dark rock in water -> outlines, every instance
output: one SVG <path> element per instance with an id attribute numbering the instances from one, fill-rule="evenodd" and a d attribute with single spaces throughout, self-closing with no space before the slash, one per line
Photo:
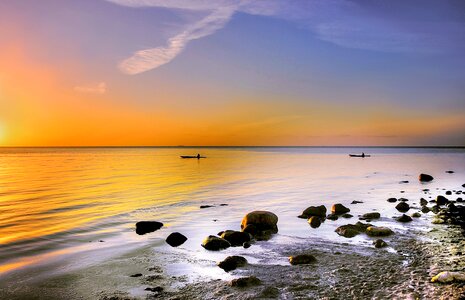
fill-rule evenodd
<path id="1" fill-rule="evenodd" d="M 409 200 L 405 198 L 399 198 L 398 200 L 401 202 L 408 202 Z"/>
<path id="2" fill-rule="evenodd" d="M 434 179 L 433 176 L 427 174 L 423 174 L 423 173 L 419 175 L 419 181 L 424 182 L 429 182 L 433 180 Z"/>
<path id="3" fill-rule="evenodd" d="M 164 290 L 163 287 L 149 287 L 145 288 L 145 291 L 148 291 L 158 293 L 162 292 Z"/>
<path id="4" fill-rule="evenodd" d="M 386 200 L 389 201 L 387 202 L 393 203 L 397 202 L 397 199 L 395 198 L 390 198 Z"/>
<path id="5" fill-rule="evenodd" d="M 377 240 L 373 242 L 373 243 L 376 249 L 377 248 L 382 248 L 387 246 L 387 243 L 381 239 L 377 239 Z"/>
<path id="6" fill-rule="evenodd" d="M 404 193 L 406 192 L 402 190 L 401 192 L 400 190 L 400 193 Z"/>
<path id="7" fill-rule="evenodd" d="M 452 192 L 450 191 L 446 191 L 446 193 L 444 194 L 448 195 L 452 195 Z"/>
<path id="8" fill-rule="evenodd" d="M 352 204 L 358 204 L 363 203 L 363 201 L 359 201 L 355 200 L 350 203 Z"/>
<path id="9" fill-rule="evenodd" d="M 133 278 L 137 277 L 140 277 L 144 275 L 140 273 L 135 273 L 137 274 L 130 275 L 130 277 L 135 277 Z"/>
<path id="10" fill-rule="evenodd" d="M 460 197 L 455 200 L 458 202 L 463 202 L 463 199 Z"/>
<path id="11" fill-rule="evenodd" d="M 210 208 L 215 206 L 212 205 L 201 205 L 200 208 L 201 209 Z"/>
<path id="12" fill-rule="evenodd" d="M 447 198 L 441 195 L 439 195 L 438 197 L 437 195 L 436 201 L 437 205 L 444 205 L 448 203 L 450 201 Z"/>
<path id="13" fill-rule="evenodd" d="M 317 228 L 320 227 L 321 223 L 321 219 L 320 218 L 316 216 L 313 216 L 308 219 L 308 221 L 309 225 L 313 228 Z"/>
<path id="14" fill-rule="evenodd" d="M 232 245 L 226 240 L 222 238 L 211 235 L 206 238 L 203 241 L 201 245 L 207 250 L 216 251 L 228 248 Z"/>
<path id="15" fill-rule="evenodd" d="M 451 212 L 457 212 L 458 210 L 457 206 L 453 203 L 449 203 L 447 207 L 450 213 Z"/>
<path id="16" fill-rule="evenodd" d="M 331 207 L 331 213 L 338 215 L 343 214 L 350 212 L 350 209 L 339 203 L 335 204 Z"/>
<path id="17" fill-rule="evenodd" d="M 431 206 L 430 211 L 431 211 L 435 214 L 439 213 L 440 209 L 441 208 L 437 205 L 436 205 L 432 207 Z"/>
<path id="18" fill-rule="evenodd" d="M 418 212 L 416 212 L 411 215 L 411 216 L 415 218 L 417 218 L 421 217 L 421 214 Z"/>
<path id="19" fill-rule="evenodd" d="M 409 183 L 409 181 L 405 180 L 398 182 L 401 184 Z"/>
<path id="20" fill-rule="evenodd" d="M 244 246 L 242 247 L 246 249 L 251 247 L 251 244 L 248 242 L 244 242 L 242 246 Z"/>
<path id="21" fill-rule="evenodd" d="M 333 221 L 338 219 L 338 216 L 334 214 L 329 214 L 326 218 L 326 219 L 333 220 Z"/>
<path id="22" fill-rule="evenodd" d="M 462 187 L 465 187 L 465 184 L 462 184 Z"/>
<path id="23" fill-rule="evenodd" d="M 143 235 L 147 233 L 153 232 L 159 229 L 163 226 L 163 223 L 155 221 L 140 221 L 135 224 L 136 228 L 136 233 L 139 235 Z"/>
<path id="24" fill-rule="evenodd" d="M 366 229 L 366 232 L 369 237 L 370 236 L 374 237 L 381 236 L 388 236 L 394 233 L 393 232 L 391 229 L 390 229 L 386 227 L 381 227 L 371 226 Z"/>
<path id="25" fill-rule="evenodd" d="M 232 246 L 241 246 L 246 242 L 250 242 L 251 238 L 250 234 L 246 232 L 234 231 L 230 230 L 226 230 L 221 234 L 221 238 L 222 238 L 228 241 L 231 245 Z"/>
<path id="26" fill-rule="evenodd" d="M 335 231 L 337 234 L 346 238 L 351 238 L 361 233 L 361 232 L 356 229 L 352 224 L 346 224 L 348 225 L 343 225 L 337 228 Z"/>
<path id="27" fill-rule="evenodd" d="M 411 222 L 412 220 L 412 218 L 411 217 L 404 214 L 396 219 L 398 220 L 396 221 L 405 223 L 407 222 Z"/>
<path id="28" fill-rule="evenodd" d="M 251 235 L 251 236 L 255 236 L 260 233 L 259 232 L 259 231 L 255 225 L 251 224 L 250 224 L 246 226 L 242 231 Z M 219 234 L 220 235 L 223 233 Z"/>
<path id="29" fill-rule="evenodd" d="M 354 216 L 351 214 L 346 213 L 342 215 L 341 216 L 341 217 L 346 218 L 351 218 Z"/>
<path id="30" fill-rule="evenodd" d="M 253 276 L 248 276 L 250 277 L 243 277 L 235 279 L 234 279 L 230 282 L 230 286 L 234 287 L 238 287 L 242 288 L 252 286 L 260 285 L 261 283 L 261 282 L 257 277 Z"/>
<path id="31" fill-rule="evenodd" d="M 245 229 L 247 225 L 253 224 L 259 231 L 271 230 L 274 234 L 278 232 L 277 221 L 278 223 L 278 217 L 274 213 L 267 211 L 254 211 L 247 214 L 243 219 L 241 225 L 241 229 Z"/>
<path id="32" fill-rule="evenodd" d="M 326 208 L 324 205 L 319 205 L 321 206 L 311 206 L 305 209 L 299 217 L 299 218 L 303 218 L 307 219 L 313 216 L 322 217 L 322 218 L 326 216 L 327 209 Z"/>
<path id="33" fill-rule="evenodd" d="M 422 198 L 420 200 L 420 204 L 421 206 L 425 206 L 429 203 L 428 202 L 426 199 Z"/>
<path id="34" fill-rule="evenodd" d="M 451 170 L 449 170 L 447 171 L 445 172 L 451 174 L 454 173 L 455 173 L 455 172 Z"/>
<path id="35" fill-rule="evenodd" d="M 303 255 L 290 256 L 289 259 L 290 264 L 293 265 L 309 264 L 315 262 L 316 262 L 316 258 L 312 255 L 308 254 L 301 254 Z"/>
<path id="36" fill-rule="evenodd" d="M 228 256 L 227 258 L 217 264 L 217 265 L 225 271 L 228 272 L 236 269 L 236 268 L 245 266 L 247 264 L 247 260 L 244 257 L 240 256 Z"/>
<path id="37" fill-rule="evenodd" d="M 218 206 L 228 206 L 228 204 L 223 203 Z"/>
<path id="38" fill-rule="evenodd" d="M 364 220 L 370 219 L 368 220 L 375 219 L 379 219 L 380 217 L 380 213 L 376 212 L 372 212 L 370 213 L 366 213 L 359 218 L 359 219 Z"/>
<path id="39" fill-rule="evenodd" d="M 422 207 L 421 212 L 424 213 L 428 213 L 430 210 L 426 205 Z"/>
<path id="40" fill-rule="evenodd" d="M 187 241 L 187 237 L 178 232 L 173 232 L 175 233 L 171 233 L 166 239 L 166 241 L 170 246 L 174 247 L 177 247 L 181 245 L 186 241 Z"/>
<path id="41" fill-rule="evenodd" d="M 399 202 L 401 203 L 397 204 L 395 208 L 399 211 L 402 212 L 407 212 L 410 208 L 409 204 L 408 204 L 405 202 Z"/>

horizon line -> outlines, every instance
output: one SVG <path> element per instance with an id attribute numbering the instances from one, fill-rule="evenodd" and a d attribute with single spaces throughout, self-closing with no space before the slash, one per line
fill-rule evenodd
<path id="1" fill-rule="evenodd" d="M 347 145 L 343 146 L 339 145 L 311 145 L 313 146 L 307 145 L 157 145 L 136 145 L 138 146 L 130 145 L 106 145 L 90 146 L 84 145 L 78 146 L 75 145 L 71 146 L 0 146 L 0 150 L 2 148 L 465 148 L 465 145 L 460 146 L 458 145 L 438 146 L 432 145 L 425 146 L 417 145 L 411 145 L 407 146 L 403 145 L 382 145 L 384 146 L 366 145 L 361 146 L 359 145 Z"/>

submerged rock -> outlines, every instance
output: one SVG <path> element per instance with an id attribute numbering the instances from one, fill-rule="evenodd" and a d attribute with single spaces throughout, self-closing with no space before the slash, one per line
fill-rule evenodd
<path id="1" fill-rule="evenodd" d="M 388 236 L 394 233 L 393 232 L 391 229 L 390 229 L 386 227 L 383 227 L 369 226 L 366 231 L 367 235 L 374 237 L 381 236 Z"/>
<path id="2" fill-rule="evenodd" d="M 387 246 L 387 243 L 381 239 L 378 239 L 373 242 L 373 243 L 376 249 L 377 248 L 382 248 Z"/>
<path id="3" fill-rule="evenodd" d="M 429 203 L 428 202 L 426 199 L 422 198 L 420 200 L 420 204 L 421 206 L 425 206 Z"/>
<path id="4" fill-rule="evenodd" d="M 226 240 L 222 238 L 211 235 L 206 238 L 203 241 L 201 245 L 207 250 L 216 251 L 228 248 L 232 245 Z"/>
<path id="5" fill-rule="evenodd" d="M 230 286 L 244 288 L 244 287 L 260 285 L 261 283 L 260 279 L 254 276 L 250 276 L 246 277 L 243 277 L 235 279 L 234 279 L 230 282 Z"/>
<path id="6" fill-rule="evenodd" d="M 430 208 L 426 206 L 423 206 L 421 210 L 423 214 L 424 212 L 425 214 L 429 212 L 430 210 Z"/>
<path id="7" fill-rule="evenodd" d="M 455 172 L 451 170 L 449 170 L 447 171 L 445 172 L 451 174 L 454 173 L 455 173 Z"/>
<path id="8" fill-rule="evenodd" d="M 251 247 L 251 244 L 248 242 L 244 242 L 242 246 L 246 249 Z"/>
<path id="9" fill-rule="evenodd" d="M 246 265 L 247 264 L 247 260 L 244 257 L 240 256 L 228 256 L 227 258 L 217 264 L 220 268 L 227 272 L 234 270 L 239 267 L 242 267 Z"/>
<path id="10" fill-rule="evenodd" d="M 241 230 L 252 224 L 258 229 L 258 231 L 270 230 L 275 233 L 279 232 L 278 231 L 277 223 L 279 218 L 273 213 L 268 211 L 254 211 L 247 214 L 243 219 L 241 225 Z"/>
<path id="11" fill-rule="evenodd" d="M 358 204 L 363 203 L 363 201 L 359 201 L 355 200 L 350 203 L 352 204 Z"/>
<path id="12" fill-rule="evenodd" d="M 350 212 L 350 209 L 339 203 L 335 204 L 331 207 L 331 213 L 338 215 L 343 214 Z"/>
<path id="13" fill-rule="evenodd" d="M 396 221 L 405 223 L 407 222 L 411 222 L 412 220 L 413 219 L 409 216 L 404 214 L 396 219 L 398 220 Z"/>
<path id="14" fill-rule="evenodd" d="M 411 217 L 417 218 L 421 217 L 421 214 L 418 212 L 416 212 L 412 214 Z"/>
<path id="15" fill-rule="evenodd" d="M 155 221 L 140 221 L 135 224 L 136 228 L 136 233 L 139 235 L 143 235 L 147 233 L 153 232 L 163 227 L 163 223 Z"/>
<path id="16" fill-rule="evenodd" d="M 445 272 L 441 272 L 432 278 L 431 282 L 436 282 L 447 283 L 456 281 L 461 282 L 465 281 L 465 273 L 463 272 L 457 272 L 443 271 Z"/>
<path id="17" fill-rule="evenodd" d="M 380 217 L 380 213 L 376 212 L 372 212 L 370 213 L 366 213 L 362 215 L 359 219 L 364 220 L 370 219 L 368 220 L 375 219 L 379 219 Z"/>
<path id="18" fill-rule="evenodd" d="M 201 205 L 200 208 L 201 209 L 210 208 L 215 206 L 212 205 Z"/>
<path id="19" fill-rule="evenodd" d="M 436 201 L 437 205 L 444 205 L 448 203 L 450 201 L 447 198 L 441 195 L 439 195 L 438 197 L 437 195 Z"/>
<path id="20" fill-rule="evenodd" d="M 307 219 L 313 216 L 321 217 L 325 217 L 326 215 L 327 210 L 325 206 L 323 205 L 319 205 L 321 206 L 311 206 L 305 209 L 299 217 L 300 218 L 305 218 Z"/>
<path id="21" fill-rule="evenodd" d="M 293 265 L 309 264 L 315 262 L 316 260 L 316 259 L 313 255 L 307 254 L 301 254 L 303 255 L 290 256 L 289 259 L 290 264 Z"/>
<path id="22" fill-rule="evenodd" d="M 433 176 L 432 176 L 428 174 L 423 174 L 423 173 L 419 175 L 419 181 L 424 182 L 429 182 L 433 180 L 434 179 Z"/>
<path id="23" fill-rule="evenodd" d="M 166 241 L 170 246 L 175 247 L 182 245 L 186 240 L 187 242 L 187 237 L 178 232 L 173 232 L 175 233 L 171 233 L 166 239 Z"/>
<path id="24" fill-rule="evenodd" d="M 397 202 L 397 199 L 395 198 L 389 198 L 388 197 L 387 202 L 393 203 Z"/>
<path id="25" fill-rule="evenodd" d="M 244 242 L 248 242 L 252 239 L 251 238 L 250 234 L 246 232 L 235 231 L 231 230 L 226 230 L 219 236 L 224 239 L 228 241 L 233 247 L 238 246 L 243 246 Z"/>
<path id="26" fill-rule="evenodd" d="M 409 204 L 408 204 L 405 202 L 399 202 L 401 203 L 397 204 L 395 208 L 399 211 L 402 212 L 407 212 L 410 208 Z"/>
<path id="27" fill-rule="evenodd" d="M 344 214 L 340 217 L 347 218 L 351 218 L 354 216 L 352 214 L 346 213 Z"/>
<path id="28" fill-rule="evenodd" d="M 317 228 L 320 227 L 321 223 L 321 219 L 320 218 L 316 216 L 313 216 L 308 219 L 308 221 L 309 225 L 313 228 Z"/>
<path id="29" fill-rule="evenodd" d="M 338 219 L 338 216 L 334 214 L 329 214 L 326 218 L 326 219 L 333 220 L 333 221 Z"/>
<path id="30" fill-rule="evenodd" d="M 370 224 L 366 224 L 359 222 L 355 223 L 357 224 L 351 224 L 343 225 L 337 228 L 335 231 L 338 235 L 348 238 L 351 238 L 361 233 L 365 232 L 368 227 L 373 226 Z"/>

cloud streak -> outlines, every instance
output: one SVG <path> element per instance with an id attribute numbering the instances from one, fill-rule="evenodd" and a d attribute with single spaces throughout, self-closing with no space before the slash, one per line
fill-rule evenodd
<path id="1" fill-rule="evenodd" d="M 74 90 L 77 92 L 81 93 L 98 94 L 105 94 L 107 90 L 107 87 L 105 82 L 101 82 L 95 85 L 82 86 L 78 86 L 74 87 Z"/>

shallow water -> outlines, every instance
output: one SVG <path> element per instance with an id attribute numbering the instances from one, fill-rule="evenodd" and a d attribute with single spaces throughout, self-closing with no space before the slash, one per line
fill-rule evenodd
<path id="1" fill-rule="evenodd" d="M 288 243 L 294 238 L 314 238 L 353 243 L 371 243 L 362 237 L 347 239 L 338 236 L 333 230 L 339 225 L 356 222 L 357 215 L 374 210 L 380 211 L 384 217 L 375 224 L 387 224 L 397 230 L 408 230 L 410 226 L 423 227 L 429 222 L 423 217 L 406 226 L 392 222 L 392 216 L 399 215 L 392 204 L 385 202 L 388 197 L 404 197 L 417 204 L 420 197 L 433 197 L 445 189 L 460 190 L 465 182 L 465 149 L 393 148 L 210 148 L 203 149 L 193 148 L 39 148 L 0 148 L 0 276 L 10 275 L 22 269 L 48 264 L 42 271 L 49 274 L 79 268 L 149 244 L 162 254 L 173 251 L 190 255 L 195 259 L 215 259 L 215 255 L 204 250 L 199 244 L 205 236 L 227 229 L 239 229 L 241 220 L 246 213 L 256 209 L 273 211 L 279 218 L 279 233 L 273 243 Z M 324 204 L 329 209 L 333 203 L 342 203 L 350 208 L 355 218 L 324 222 L 319 229 L 311 229 L 304 219 L 296 218 L 307 206 Z M 141 220 L 157 220 L 166 224 L 160 231 L 141 236 L 134 233 L 134 224 Z M 175 251 L 164 243 L 164 239 L 174 230 L 184 234 L 190 239 Z M 417 178 L 421 172 L 434 175 L 435 181 L 422 185 Z M 209 158 L 184 160 L 179 155 L 194 155 L 199 152 Z M 370 158 L 349 158 L 347 153 L 372 153 Z M 199 205 L 217 205 L 211 208 L 199 209 Z M 422 193 L 423 188 L 431 189 L 431 195 Z M 353 200 L 363 201 L 363 204 L 350 204 Z M 253 251 L 266 251 L 259 246 Z M 241 250 L 230 249 L 231 254 Z M 453 174 L 444 173 L 453 169 Z M 405 179 L 410 183 L 399 183 Z"/>

